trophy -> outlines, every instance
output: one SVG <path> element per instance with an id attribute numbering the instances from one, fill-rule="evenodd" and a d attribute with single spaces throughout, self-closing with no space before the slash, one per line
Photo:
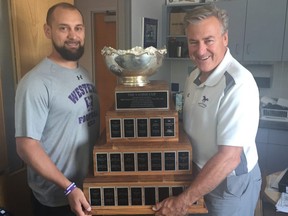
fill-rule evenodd
<path id="1" fill-rule="evenodd" d="M 154 214 L 152 206 L 170 196 L 176 196 L 189 186 L 192 176 L 192 148 L 189 139 L 183 130 L 179 130 L 178 113 L 170 100 L 169 87 L 166 82 L 158 80 L 149 80 L 149 76 L 154 75 L 161 64 L 167 49 L 158 49 L 151 47 L 144 49 L 140 47 L 135 47 L 129 50 L 116 50 L 110 47 L 104 47 L 101 52 L 110 71 L 119 78 L 119 83 L 115 88 L 115 108 L 106 112 L 106 132 L 101 135 L 93 149 L 93 176 L 88 176 L 84 181 L 83 189 L 85 195 L 91 204 L 93 214 L 102 215 L 113 215 L 117 214 L 132 215 Z M 207 211 L 202 197 L 189 209 L 189 213 L 203 213 Z"/>
<path id="2" fill-rule="evenodd" d="M 162 65 L 162 61 L 166 53 L 166 49 L 158 49 L 151 47 L 144 49 L 140 47 L 135 47 L 129 50 L 116 50 L 110 47 L 104 47 L 102 50 L 102 55 L 104 56 L 108 69 L 119 78 L 120 83 L 115 90 L 115 109 L 120 110 L 143 109 L 141 110 L 154 109 L 169 109 L 169 89 L 168 84 L 162 81 L 149 81 L 148 77 L 156 73 L 157 69 Z"/>
<path id="3" fill-rule="evenodd" d="M 115 89 L 115 110 L 106 112 L 106 123 L 107 141 L 112 142 L 125 140 L 134 142 L 146 140 L 152 141 L 163 140 L 178 141 L 178 113 L 171 106 L 170 102 L 169 87 L 166 82 L 158 80 L 149 80 L 148 77 L 156 73 L 157 69 L 162 65 L 163 58 L 166 53 L 166 49 L 157 49 L 153 47 L 149 47 L 145 49 L 137 46 L 128 50 L 116 50 L 110 47 L 104 47 L 102 51 L 106 64 L 110 71 L 118 77 L 120 82 Z"/>
<path id="4" fill-rule="evenodd" d="M 145 49 L 137 46 L 129 50 L 116 50 L 110 47 L 104 47 L 101 52 L 105 59 L 107 66 L 111 72 L 120 78 L 120 83 L 124 85 L 131 86 L 144 86 L 151 82 L 147 78 L 156 73 L 156 70 L 162 65 L 162 61 L 167 51 L 165 48 L 161 49 L 157 49 L 153 47 L 149 47 Z"/>

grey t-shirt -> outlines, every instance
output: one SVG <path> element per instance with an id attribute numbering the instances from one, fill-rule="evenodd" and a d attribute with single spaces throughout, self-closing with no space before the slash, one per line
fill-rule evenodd
<path id="1" fill-rule="evenodd" d="M 47 153 L 58 168 L 69 180 L 75 182 L 78 187 L 82 188 L 83 180 L 87 174 L 89 164 L 92 160 L 92 150 L 99 132 L 99 103 L 94 84 L 91 81 L 86 70 L 80 66 L 75 69 L 69 69 L 58 65 L 46 57 L 34 68 L 24 76 L 17 87 L 15 105 L 15 137 L 28 137 L 39 140 L 45 152 Z M 52 183 L 46 180 L 28 167 L 28 183 L 37 199 L 43 204 L 49 206 L 59 206 L 68 204 L 67 198 L 64 196 L 63 189 Z"/>

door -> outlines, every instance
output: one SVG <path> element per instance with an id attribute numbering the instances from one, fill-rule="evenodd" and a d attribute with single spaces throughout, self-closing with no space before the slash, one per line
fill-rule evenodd
<path id="1" fill-rule="evenodd" d="M 93 18 L 94 24 L 94 38 L 95 68 L 94 75 L 95 79 L 96 89 L 98 93 L 100 101 L 100 132 L 102 133 L 105 128 L 105 115 L 108 110 L 114 109 L 115 96 L 114 91 L 115 93 L 115 88 L 117 84 L 117 80 L 116 76 L 111 73 L 108 69 L 105 63 L 104 58 L 101 54 L 101 50 L 102 50 L 104 46 L 108 46 L 116 48 L 116 21 L 113 20 L 115 17 L 104 12 L 102 13 L 95 13 Z"/>
<path id="2" fill-rule="evenodd" d="M 53 5 L 57 3 L 62 2 L 74 3 L 74 0 L 47 0 L 43 1 L 35 0 L 11 0 L 12 21 L 14 42 L 16 59 L 17 80 L 19 81 L 22 77 L 44 57 L 48 55 L 51 51 L 51 42 L 46 37 L 44 33 L 43 26 L 45 22 L 47 10 Z"/>

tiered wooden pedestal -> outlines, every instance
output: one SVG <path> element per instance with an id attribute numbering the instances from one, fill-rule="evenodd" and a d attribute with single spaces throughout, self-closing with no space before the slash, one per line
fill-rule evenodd
<path id="1" fill-rule="evenodd" d="M 157 82 L 153 85 L 145 88 L 148 92 L 143 91 L 143 88 L 129 87 L 134 93 L 127 95 L 125 89 L 128 87 L 118 86 L 115 91 L 116 97 L 116 109 L 106 113 L 106 130 L 99 139 L 94 147 L 93 154 L 93 172 L 85 179 L 83 187 L 85 196 L 91 204 L 93 215 L 140 215 L 155 214 L 152 208 L 156 203 L 161 201 L 170 196 L 176 196 L 188 187 L 192 180 L 192 147 L 187 136 L 178 122 L 178 113 L 171 106 L 167 97 L 167 85 Z M 190 214 L 207 212 L 203 198 L 195 203 L 189 210 Z M 138 97 L 143 97 L 142 99 L 146 101 L 143 105 L 156 102 L 157 109 L 148 108 L 135 108 Z M 149 96 L 154 94 L 155 89 L 161 93 L 150 100 Z M 130 110 L 125 106 L 133 106 Z M 164 101 L 164 103 L 157 104 L 160 101 Z"/>
<path id="2" fill-rule="evenodd" d="M 147 111 L 136 110 L 132 111 L 108 111 L 106 114 L 106 128 L 108 129 L 106 132 L 107 142 L 140 142 L 147 141 L 145 142 L 158 141 L 178 141 L 178 112 L 175 110 L 167 110 Z"/>
<path id="3" fill-rule="evenodd" d="M 101 176 L 105 175 L 109 176 L 138 175 L 149 175 L 160 176 L 169 174 L 173 175 L 180 174 L 192 174 L 192 147 L 188 139 L 183 130 L 180 130 L 179 141 L 167 141 L 155 142 L 157 141 L 150 142 L 144 141 L 135 143 L 131 142 L 123 142 L 125 141 L 114 143 L 106 142 L 104 133 L 94 147 L 93 154 L 93 168 L 94 176 Z"/>

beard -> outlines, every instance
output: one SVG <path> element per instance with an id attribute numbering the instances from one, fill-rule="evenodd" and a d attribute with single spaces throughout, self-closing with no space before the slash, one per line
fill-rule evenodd
<path id="1" fill-rule="evenodd" d="M 77 48 L 79 49 L 74 49 L 70 50 L 65 47 L 65 45 L 61 46 L 58 46 L 53 40 L 52 42 L 54 47 L 56 51 L 60 54 L 62 58 L 68 61 L 78 61 L 82 56 L 84 52 L 84 45 L 81 45 Z"/>

